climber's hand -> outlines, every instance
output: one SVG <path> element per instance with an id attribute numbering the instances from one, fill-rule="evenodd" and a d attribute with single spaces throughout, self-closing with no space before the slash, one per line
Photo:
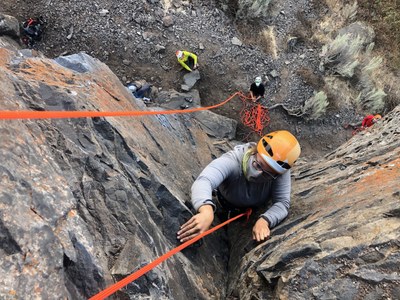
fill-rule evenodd
<path id="1" fill-rule="evenodd" d="M 258 242 L 263 241 L 269 238 L 270 234 L 269 224 L 268 223 L 265 219 L 261 218 L 259 218 L 255 224 L 252 231 L 253 239 L 254 240 L 255 240 Z"/>
<path id="2" fill-rule="evenodd" d="M 208 230 L 212 223 L 214 218 L 214 213 L 212 205 L 204 205 L 199 208 L 199 212 L 195 215 L 188 221 L 180 227 L 180 229 L 177 233 L 177 237 L 181 242 L 185 242 Z"/>

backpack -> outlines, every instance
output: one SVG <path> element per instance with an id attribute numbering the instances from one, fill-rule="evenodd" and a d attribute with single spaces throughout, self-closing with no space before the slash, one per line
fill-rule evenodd
<path id="1" fill-rule="evenodd" d="M 42 39 L 42 35 L 44 31 L 46 22 L 44 21 L 43 17 L 38 17 L 40 18 L 30 18 L 23 22 L 22 25 L 23 32 L 22 33 L 22 40 L 29 48 L 33 47 L 34 43 L 41 40 Z"/>

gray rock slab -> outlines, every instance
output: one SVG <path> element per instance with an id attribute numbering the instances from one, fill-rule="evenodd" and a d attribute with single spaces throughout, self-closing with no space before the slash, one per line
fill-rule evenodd
<path id="1" fill-rule="evenodd" d="M 392 281 L 399 281 L 400 279 L 400 275 L 396 273 L 388 273 L 390 274 L 380 272 L 364 268 L 357 270 L 349 274 L 369 282 L 376 283 Z"/>
<path id="2" fill-rule="evenodd" d="M 232 139 L 235 137 L 236 133 L 237 121 L 217 114 L 210 111 L 201 111 L 194 114 L 195 119 L 200 123 L 203 129 L 208 135 L 221 139 L 225 138 Z"/>
<path id="3" fill-rule="evenodd" d="M 70 69 L 79 73 L 84 73 L 92 71 L 94 69 L 93 66 L 95 63 L 95 59 L 91 57 L 85 53 L 81 52 L 81 53 L 65 56 L 63 56 L 55 58 L 55 62 L 56 62 L 66 68 Z"/>
<path id="4" fill-rule="evenodd" d="M 13 17 L 8 15 L 0 14 L 0 36 L 3 35 L 7 35 L 13 37 L 19 37 L 20 35 L 20 30 L 19 23 L 17 19 Z"/>
<path id="5" fill-rule="evenodd" d="M 159 92 L 158 96 L 153 101 L 164 108 L 173 109 L 181 109 L 181 105 L 187 105 L 190 107 L 198 107 L 201 105 L 199 91 L 194 89 L 189 92 L 185 93 L 178 92 L 174 90 L 164 91 Z"/>
<path id="6" fill-rule="evenodd" d="M 202 79 L 201 78 L 199 70 L 195 70 L 193 71 L 188 73 L 184 75 L 183 80 L 184 80 L 184 84 L 182 85 L 186 86 L 184 88 L 182 87 L 183 90 L 187 91 L 191 90 L 198 80 Z"/>
<path id="7" fill-rule="evenodd" d="M 218 151 L 192 115 L 158 115 L 154 116 L 110 118 L 87 118 L 13 122 L 0 125 L 1 138 L 0 203 L 2 210 L 0 221 L 1 240 L 0 253 L 0 299 L 7 299 L 11 294 L 23 299 L 88 299 L 115 281 L 130 274 L 181 243 L 176 239 L 176 231 L 191 215 L 189 201 L 190 187 L 194 179 Z M 89 110 L 93 111 L 144 110 L 145 106 L 138 106 L 127 89 L 105 64 L 83 53 L 53 60 L 41 57 L 27 59 L 16 51 L 2 50 L 4 54 L 15 60 L 14 56 L 24 63 L 10 65 L 7 60 L 0 60 L 3 76 L 0 82 L 1 91 L 18 91 L 13 99 L 1 102 L 1 109 L 10 110 L 20 107 L 36 110 Z M 201 248 L 186 249 L 119 292 L 121 297 L 164 299 L 210 299 L 215 296 L 220 299 L 224 293 L 225 271 L 222 258 L 228 255 L 220 233 L 215 233 L 205 241 Z M 200 105 L 198 94 L 193 91 L 178 100 L 189 105 Z M 60 64 L 78 73 L 62 72 Z M 29 68 L 29 72 L 21 72 L 21 67 Z M 209 255 L 217 252 L 221 257 Z"/>
<path id="8" fill-rule="evenodd" d="M 190 91 L 190 87 L 188 85 L 184 84 L 181 85 L 181 90 L 186 92 Z"/>

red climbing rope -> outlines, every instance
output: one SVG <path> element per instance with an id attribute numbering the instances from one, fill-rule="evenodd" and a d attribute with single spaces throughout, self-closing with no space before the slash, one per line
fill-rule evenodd
<path id="1" fill-rule="evenodd" d="M 90 298 L 89 300 L 101 300 L 111 295 L 120 289 L 143 275 L 170 257 L 192 244 L 209 234 L 217 230 L 235 220 L 244 216 L 246 216 L 248 220 L 253 210 L 249 209 L 245 212 L 224 222 L 212 228 L 190 240 L 171 250 L 137 271 L 112 285 L 99 293 Z"/>
<path id="2" fill-rule="evenodd" d="M 264 128 L 268 126 L 270 119 L 268 108 L 264 106 L 259 103 L 254 103 L 251 99 L 242 94 L 238 94 L 243 103 L 243 107 L 240 113 L 241 117 L 241 120 L 243 124 L 251 129 L 262 137 Z"/>

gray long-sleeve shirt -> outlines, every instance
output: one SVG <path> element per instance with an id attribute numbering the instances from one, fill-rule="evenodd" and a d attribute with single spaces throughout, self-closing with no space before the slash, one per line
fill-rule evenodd
<path id="1" fill-rule="evenodd" d="M 210 199 L 212 199 L 212 191 L 217 188 L 225 199 L 234 206 L 240 208 L 259 207 L 272 199 L 273 203 L 267 211 L 263 215 L 269 220 L 271 228 L 277 225 L 287 216 L 290 205 L 291 180 L 290 175 L 290 171 L 288 171 L 274 180 L 267 180 L 264 182 L 251 182 L 246 180 L 242 168 L 242 161 L 246 151 L 256 144 L 248 142 L 247 144 L 236 146 L 233 150 L 226 153 L 211 162 L 201 173 L 193 184 L 191 190 L 191 197 L 192 203 L 196 211 Z"/>

